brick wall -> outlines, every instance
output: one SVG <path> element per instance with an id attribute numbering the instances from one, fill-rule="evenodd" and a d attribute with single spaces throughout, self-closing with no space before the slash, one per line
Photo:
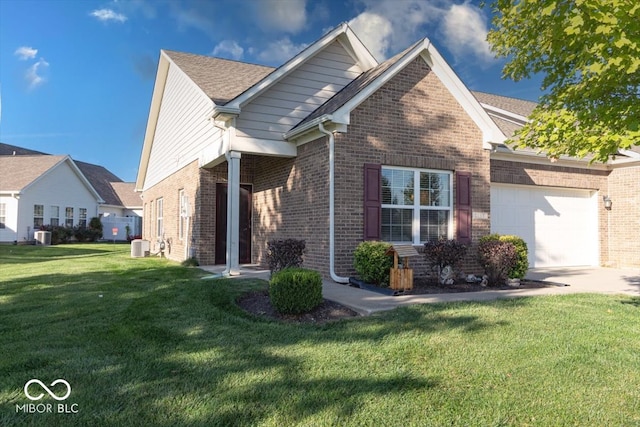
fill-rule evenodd
<path id="1" fill-rule="evenodd" d="M 352 112 L 348 133 L 336 135 L 336 271 L 338 275 L 347 276 L 354 275 L 352 252 L 363 239 L 363 164 L 368 163 L 405 167 L 472 172 L 472 208 L 474 212 L 489 212 L 489 151 L 482 148 L 482 135 L 479 129 L 422 59 L 417 59 L 377 91 Z M 484 220 L 472 220 L 472 238 L 474 242 L 481 236 L 489 233 L 490 221 Z M 475 244 L 462 267 L 466 273 L 480 273 L 475 260 Z M 423 275 L 428 272 L 423 256 L 411 261 L 417 275 Z M 454 178 L 454 196 L 456 190 Z"/>
<path id="2" fill-rule="evenodd" d="M 609 177 L 609 195 L 612 201 L 612 209 L 604 215 L 609 223 L 609 240 L 608 265 L 615 267 L 640 267 L 640 166 L 613 169 Z"/>
<path id="3" fill-rule="evenodd" d="M 298 156 L 294 159 L 286 159 L 271 157 L 256 157 L 254 188 L 254 222 L 253 245 L 254 262 L 266 264 L 265 253 L 267 240 L 293 238 L 306 240 L 307 252 L 304 263 L 305 267 L 316 269 L 327 275 L 329 262 L 328 253 L 328 144 L 325 137 L 298 147 Z"/>

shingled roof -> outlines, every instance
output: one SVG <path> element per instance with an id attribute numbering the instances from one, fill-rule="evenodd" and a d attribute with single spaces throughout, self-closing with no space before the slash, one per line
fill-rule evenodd
<path id="1" fill-rule="evenodd" d="M 471 91 L 472 93 L 480 103 L 486 104 L 522 116 L 527 117 L 532 113 L 533 109 L 537 106 L 536 102 L 514 98 L 492 94 L 476 91 Z"/>
<path id="2" fill-rule="evenodd" d="M 122 180 L 102 166 L 79 161 L 75 161 L 75 163 L 83 174 L 105 202 L 105 204 L 117 206 L 122 206 L 122 203 L 117 193 L 111 184 L 113 182 L 121 182 Z"/>
<path id="3" fill-rule="evenodd" d="M 275 68 L 271 67 L 212 57 L 174 51 L 164 50 L 163 52 L 204 91 L 206 95 L 218 105 L 223 105 L 235 98 L 271 73 Z"/>
<path id="4" fill-rule="evenodd" d="M 48 154 L 42 152 L 12 145 L 0 143 L 0 156 L 24 155 L 43 155 Z"/>
<path id="5" fill-rule="evenodd" d="M 0 180 L 0 191 L 8 192 L 9 191 L 21 191 L 32 183 L 38 178 L 56 165 L 64 160 L 67 156 L 40 155 L 16 155 L 0 156 L 0 169 L 2 172 L 2 177 Z"/>
<path id="6" fill-rule="evenodd" d="M 131 182 L 112 182 L 110 183 L 117 195 L 117 196 L 121 202 L 121 205 L 130 208 L 142 207 L 143 203 L 139 193 L 135 191 L 135 183 Z"/>

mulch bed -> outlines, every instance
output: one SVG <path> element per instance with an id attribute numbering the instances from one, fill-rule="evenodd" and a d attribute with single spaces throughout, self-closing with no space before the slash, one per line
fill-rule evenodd
<path id="1" fill-rule="evenodd" d="M 341 319 L 359 316 L 358 313 L 336 302 L 325 300 L 311 312 L 297 315 L 284 315 L 277 312 L 272 305 L 269 296 L 268 291 L 256 291 L 243 295 L 236 303 L 246 311 L 257 316 L 278 320 L 290 323 L 311 323 L 320 324 Z"/>
<path id="2" fill-rule="evenodd" d="M 357 317 L 358 313 L 336 302 L 330 301 L 325 299 L 322 304 L 312 311 L 308 313 L 297 315 L 284 315 L 277 312 L 271 304 L 267 290 L 247 293 L 237 300 L 238 306 L 244 310 L 259 317 L 291 323 L 306 323 L 321 324 L 342 319 Z M 432 279 L 414 279 L 414 289 L 400 293 L 404 295 L 436 294 L 447 293 L 475 292 L 505 289 L 530 289 L 562 285 L 555 283 L 525 280 L 521 282 L 520 287 L 513 287 L 506 285 L 498 287 L 486 287 L 476 283 L 468 283 L 462 282 L 451 285 L 441 285 Z"/>

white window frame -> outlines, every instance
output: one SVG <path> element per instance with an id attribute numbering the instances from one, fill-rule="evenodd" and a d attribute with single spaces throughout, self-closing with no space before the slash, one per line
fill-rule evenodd
<path id="1" fill-rule="evenodd" d="M 156 225 L 157 237 L 161 239 L 164 233 L 163 214 L 163 198 L 158 198 L 156 201 Z"/>
<path id="2" fill-rule="evenodd" d="M 78 226 L 86 228 L 87 226 L 87 209 L 85 208 L 79 208 L 79 219 Z"/>
<path id="3" fill-rule="evenodd" d="M 72 207 L 65 207 L 65 227 L 73 227 L 74 215 L 74 208 Z"/>
<path id="4" fill-rule="evenodd" d="M 34 204 L 33 219 L 34 230 L 38 230 L 40 227 L 44 225 L 44 205 L 40 204 Z M 40 220 L 41 224 L 37 224 L 37 220 Z"/>
<path id="5" fill-rule="evenodd" d="M 60 210 L 59 206 L 52 205 L 51 207 L 50 205 L 50 220 L 49 224 L 52 226 L 59 226 L 59 214 Z"/>
<path id="6" fill-rule="evenodd" d="M 185 222 L 185 214 L 186 210 L 185 201 L 185 193 L 184 189 L 179 189 L 179 205 L 178 218 L 179 240 L 184 240 Z"/>
<path id="7" fill-rule="evenodd" d="M 382 209 L 412 209 L 412 241 L 391 241 L 388 243 L 397 244 L 403 244 L 422 245 L 427 241 L 421 241 L 420 236 L 420 213 L 422 210 L 437 211 L 448 211 L 447 232 L 447 239 L 453 239 L 453 207 L 454 203 L 453 184 L 453 172 L 448 170 L 425 169 L 393 166 L 382 166 L 381 168 L 381 174 L 386 170 L 391 170 L 412 171 L 414 175 L 413 180 L 414 185 L 413 192 L 413 204 L 409 205 L 399 204 L 381 204 Z M 429 173 L 444 174 L 448 175 L 449 181 L 449 206 L 427 206 L 420 205 L 420 173 Z"/>
<path id="8" fill-rule="evenodd" d="M 6 208 L 7 204 L 5 203 L 0 203 L 0 229 L 6 229 Z"/>

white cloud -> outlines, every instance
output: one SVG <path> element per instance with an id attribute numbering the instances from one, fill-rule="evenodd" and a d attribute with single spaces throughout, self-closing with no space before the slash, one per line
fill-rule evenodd
<path id="1" fill-rule="evenodd" d="M 122 23 L 126 21 L 127 17 L 124 14 L 118 13 L 111 9 L 96 9 L 89 14 L 92 16 L 103 22 L 114 21 Z"/>
<path id="2" fill-rule="evenodd" d="M 307 44 L 295 44 L 287 37 L 282 39 L 268 44 L 267 48 L 258 54 L 258 59 L 270 64 L 280 64 L 292 58 L 305 48 L 307 47 Z"/>
<path id="3" fill-rule="evenodd" d="M 35 58 L 37 54 L 38 50 L 31 47 L 24 46 L 20 46 L 14 53 L 15 55 L 19 57 L 20 60 L 26 60 Z"/>
<path id="4" fill-rule="evenodd" d="M 43 74 L 49 66 L 49 63 L 42 58 L 40 58 L 37 62 L 27 69 L 25 73 L 25 80 L 27 81 L 29 89 L 34 89 L 44 83 L 46 79 Z"/>
<path id="5" fill-rule="evenodd" d="M 238 60 L 242 58 L 244 50 L 236 41 L 230 40 L 223 40 L 217 45 L 215 47 L 212 52 L 212 56 L 219 56 L 228 57 L 232 59 Z"/>
<path id="6" fill-rule="evenodd" d="M 265 30 L 270 31 L 275 31 L 286 32 L 294 34 L 304 29 L 307 24 L 306 4 L 306 0 L 262 0 L 255 2 L 257 15 L 256 20 L 259 26 Z"/>
<path id="7" fill-rule="evenodd" d="M 355 18 L 349 21 L 349 25 L 375 58 L 380 61 L 384 60 L 390 45 L 392 33 L 393 33 L 392 24 L 388 19 L 375 13 L 369 12 L 363 12 Z"/>
<path id="8" fill-rule="evenodd" d="M 442 29 L 445 36 L 447 47 L 452 53 L 459 60 L 471 54 L 481 61 L 482 64 L 487 65 L 494 60 L 494 56 L 486 39 L 488 31 L 488 25 L 486 16 L 475 6 L 466 3 L 459 5 L 453 5 L 446 14 L 442 23 Z"/>

